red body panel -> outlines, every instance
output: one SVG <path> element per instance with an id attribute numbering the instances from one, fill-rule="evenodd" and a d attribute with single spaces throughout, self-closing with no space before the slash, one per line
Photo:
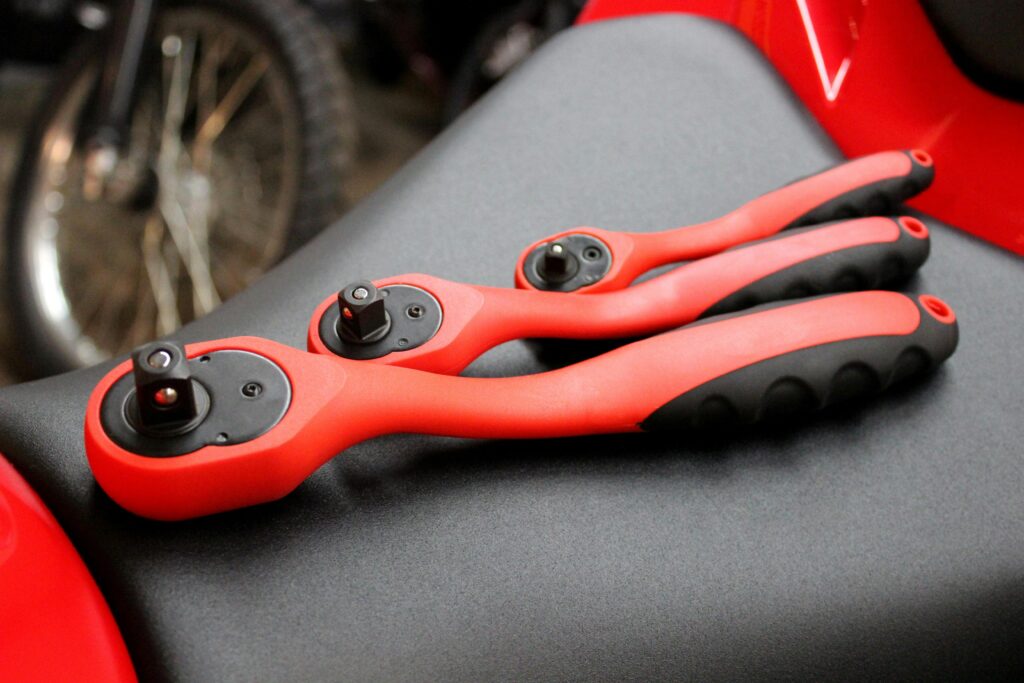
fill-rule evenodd
<path id="1" fill-rule="evenodd" d="M 1019 196 L 1024 176 L 1018 161 L 1024 154 L 1024 105 L 989 93 L 969 80 L 952 61 L 919 3 L 914 0 L 784 0 L 590 0 L 579 19 L 581 23 L 643 13 L 678 12 L 699 14 L 734 25 L 760 48 L 843 151 L 850 157 L 902 145 L 925 148 L 943 169 L 931 189 L 910 203 L 941 219 L 1013 251 L 1024 254 L 1024 217 Z"/>
<path id="2" fill-rule="evenodd" d="M 908 335 L 917 329 L 922 316 L 916 303 L 903 294 L 876 291 L 831 296 L 725 319 L 648 338 L 566 368 L 530 376 L 492 379 L 456 377 L 312 354 L 262 339 L 236 338 L 191 345 L 187 350 L 190 357 L 222 349 L 246 350 L 270 358 L 284 370 L 292 385 L 292 403 L 282 420 L 266 434 L 244 444 L 204 447 L 187 455 L 165 458 L 142 457 L 120 448 L 106 434 L 99 419 L 102 400 L 113 383 L 132 370 L 126 361 L 110 372 L 95 388 L 87 409 L 85 428 L 86 449 L 96 480 L 116 502 L 139 515 L 164 520 L 183 519 L 275 500 L 290 492 L 322 464 L 355 443 L 381 434 L 407 432 L 477 438 L 542 438 L 637 431 L 641 422 L 665 403 L 706 382 L 765 359 L 827 343 L 855 338 Z"/>
<path id="3" fill-rule="evenodd" d="M 4 458 L 0 456 L 0 679 L 6 683 L 25 681 L 63 681 L 116 683 L 136 680 L 131 662 L 117 626 L 103 598 L 84 564 L 56 521 L 33 491 Z"/>
<path id="4" fill-rule="evenodd" d="M 697 319 L 714 304 L 743 287 L 799 263 L 853 247 L 897 241 L 902 231 L 918 239 L 926 239 L 929 231 L 919 220 L 870 217 L 848 221 L 703 258 L 626 289 L 583 297 L 556 292 L 476 286 L 452 282 L 421 274 L 410 274 L 374 281 L 377 288 L 398 284 L 411 285 L 426 290 L 442 304 L 443 318 L 438 334 L 421 346 L 367 361 L 362 361 L 455 375 L 488 350 L 508 341 L 524 338 L 600 339 L 638 337 L 681 326 Z M 312 352 L 334 356 L 319 335 L 320 319 L 337 298 L 329 296 L 315 310 L 308 329 L 308 348 Z"/>

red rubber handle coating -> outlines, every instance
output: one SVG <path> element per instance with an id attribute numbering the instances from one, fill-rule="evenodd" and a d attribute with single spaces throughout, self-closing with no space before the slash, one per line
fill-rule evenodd
<path id="1" fill-rule="evenodd" d="M 922 322 L 922 307 L 903 294 L 873 291 L 831 296 L 720 319 L 649 338 L 567 368 L 530 376 L 494 379 L 454 377 L 315 355 L 258 338 L 234 338 L 192 345 L 186 349 L 190 357 L 223 349 L 238 349 L 264 355 L 284 369 L 292 385 L 292 402 L 286 414 L 269 432 L 244 444 L 205 447 L 185 455 L 163 458 L 144 457 L 121 449 L 105 433 L 99 416 L 103 398 L 114 382 L 131 371 L 127 362 L 116 367 L 97 385 L 88 405 L 85 426 L 86 453 L 98 483 L 118 504 L 142 516 L 165 520 L 184 519 L 275 500 L 289 493 L 317 468 L 356 442 L 388 433 L 407 432 L 477 438 L 541 438 L 637 431 L 647 418 L 682 394 L 741 368 L 790 353 L 845 340 L 912 335 Z M 953 314 L 942 304 L 946 325 L 954 326 Z"/>
<path id="2" fill-rule="evenodd" d="M 527 256 L 541 245 L 574 234 L 588 234 L 604 242 L 610 251 L 612 262 L 608 273 L 594 284 L 581 287 L 576 293 L 596 293 L 623 289 L 644 273 L 662 265 L 706 257 L 747 241 L 765 238 L 786 228 L 841 218 L 889 212 L 899 203 L 924 190 L 934 177 L 932 159 L 922 150 L 881 152 L 855 159 L 797 181 L 755 199 L 726 215 L 707 222 L 654 233 L 633 233 L 612 231 L 591 227 L 577 227 L 537 241 L 524 250 L 518 259 L 515 280 L 517 288 L 534 289 L 523 273 Z"/>
<path id="3" fill-rule="evenodd" d="M 525 338 L 605 339 L 643 336 L 688 324 L 711 310 L 725 312 L 746 306 L 724 306 L 735 293 L 747 291 L 755 304 L 775 299 L 777 293 L 798 291 L 802 295 L 832 293 L 849 289 L 883 287 L 894 263 L 897 275 L 905 276 L 916 270 L 928 255 L 928 230 L 919 220 L 906 218 L 872 217 L 841 222 L 773 238 L 692 262 L 635 286 L 588 297 L 567 296 L 560 293 L 466 285 L 419 274 L 404 275 L 374 282 L 379 287 L 397 284 L 413 285 L 429 292 L 440 302 L 444 314 L 440 330 L 431 340 L 416 348 L 392 353 L 369 362 L 456 375 L 482 354 L 507 341 Z M 308 329 L 307 344 L 311 352 L 334 356 L 320 336 L 320 319 L 337 298 L 329 296 L 315 310 Z M 763 287 L 763 296 L 758 297 L 758 284 L 774 276 L 774 288 Z"/>

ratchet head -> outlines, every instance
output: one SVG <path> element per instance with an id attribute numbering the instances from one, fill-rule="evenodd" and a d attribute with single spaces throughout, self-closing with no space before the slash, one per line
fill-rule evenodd
<path id="1" fill-rule="evenodd" d="M 437 298 L 423 288 L 409 284 L 383 284 L 379 287 L 369 281 L 358 281 L 344 286 L 325 309 L 317 311 L 315 338 L 334 355 L 356 360 L 370 360 L 384 357 L 392 353 L 409 351 L 420 347 L 433 339 L 441 326 L 443 315 L 442 308 Z"/>
<path id="2" fill-rule="evenodd" d="M 582 232 L 566 234 L 535 245 L 529 248 L 522 259 L 517 280 L 526 282 L 529 288 L 545 291 L 570 292 L 596 284 L 607 275 L 612 265 L 612 252 L 608 245 L 593 235 Z"/>

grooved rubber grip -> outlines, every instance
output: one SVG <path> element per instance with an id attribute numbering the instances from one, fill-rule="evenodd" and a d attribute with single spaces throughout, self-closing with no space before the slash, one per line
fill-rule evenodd
<path id="1" fill-rule="evenodd" d="M 919 149 L 900 152 L 908 158 L 909 164 L 905 173 L 874 178 L 866 176 L 863 183 L 849 188 L 809 209 L 799 217 L 791 221 L 787 227 L 795 227 L 866 215 L 880 215 L 891 213 L 905 201 L 928 188 L 934 179 L 934 165 L 929 155 Z M 802 184 L 810 184 L 814 178 L 822 178 L 841 170 L 849 174 L 848 167 L 860 160 L 855 160 L 791 184 L 775 192 L 783 193 Z"/>
<path id="2" fill-rule="evenodd" d="M 707 259 L 707 267 L 727 271 L 738 268 L 741 272 L 753 272 L 781 256 L 795 260 L 792 264 L 745 284 L 705 310 L 699 318 L 740 310 L 775 301 L 857 290 L 884 289 L 905 279 L 918 270 L 928 258 L 930 251 L 929 232 L 922 222 L 911 217 L 893 218 L 876 217 L 790 230 L 780 235 L 742 245 Z M 821 248 L 810 251 L 815 246 L 824 247 L 834 242 L 837 246 L 832 250 Z M 803 252 L 810 253 L 809 258 L 799 259 Z"/>
<path id="3" fill-rule="evenodd" d="M 689 390 L 657 409 L 640 424 L 644 430 L 719 429 L 802 415 L 836 404 L 878 393 L 895 383 L 931 370 L 950 356 L 958 344 L 958 329 L 952 311 L 935 297 L 923 296 L 914 301 L 920 313 L 920 323 L 908 333 L 858 337 L 809 346 L 744 365 Z"/>

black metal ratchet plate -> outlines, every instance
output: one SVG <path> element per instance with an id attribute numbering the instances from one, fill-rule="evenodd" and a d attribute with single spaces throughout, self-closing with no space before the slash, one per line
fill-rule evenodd
<path id="1" fill-rule="evenodd" d="M 243 443 L 264 434 L 282 419 L 290 405 L 291 387 L 287 377 L 278 365 L 264 357 L 250 352 L 224 349 L 190 359 L 188 363 L 192 378 L 209 398 L 209 411 L 203 420 L 192 430 L 182 434 L 167 436 L 144 435 L 133 427 L 132 413 L 135 390 L 132 373 L 128 372 L 111 387 L 104 399 L 101 408 L 101 421 L 106 434 L 122 448 L 136 454 L 154 457 L 169 457 L 187 454 L 209 445 L 222 446 Z"/>

